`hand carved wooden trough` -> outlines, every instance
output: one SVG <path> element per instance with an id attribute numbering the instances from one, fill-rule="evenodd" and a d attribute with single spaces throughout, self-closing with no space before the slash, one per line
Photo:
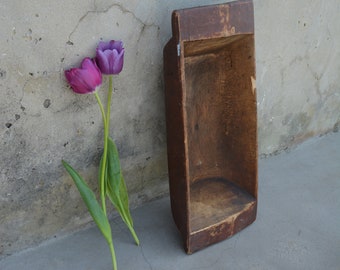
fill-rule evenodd
<path id="1" fill-rule="evenodd" d="M 222 4 L 174 11 L 172 17 L 173 36 L 164 48 L 164 73 L 165 79 L 168 158 L 171 203 L 173 218 L 184 239 L 186 253 L 191 253 L 227 238 L 238 232 L 253 222 L 256 218 L 257 200 L 257 123 L 255 77 L 254 34 L 254 21 L 252 0 L 244 0 Z"/>

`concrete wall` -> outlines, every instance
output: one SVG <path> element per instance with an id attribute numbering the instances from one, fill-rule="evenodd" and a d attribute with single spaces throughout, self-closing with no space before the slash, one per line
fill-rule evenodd
<path id="1" fill-rule="evenodd" d="M 78 229 L 91 221 L 72 181 L 66 174 L 60 162 L 63 157 L 80 171 L 92 187 L 96 186 L 97 168 L 102 149 L 102 124 L 99 110 L 93 95 L 84 96 L 73 94 L 66 85 L 62 70 L 78 65 L 84 56 L 94 56 L 94 50 L 99 40 L 120 39 L 124 41 L 126 52 L 123 72 L 114 78 L 114 91 L 112 106 L 111 134 L 118 145 L 132 204 L 135 206 L 168 192 L 162 70 L 162 48 L 171 35 L 170 16 L 172 10 L 181 8 L 223 2 L 202 0 L 192 1 L 185 0 L 167 1 L 147 0 L 143 1 L 81 0 L 74 1 L 2 0 L 0 4 L 0 219 L 0 257 L 55 236 L 64 234 Z M 336 0 L 321 1 L 311 0 L 290 1 L 268 0 L 255 0 L 257 71 L 259 140 L 259 153 L 265 155 L 273 153 L 294 145 L 309 137 L 325 133 L 339 127 L 340 115 L 340 2 Z"/>
<path id="2" fill-rule="evenodd" d="M 310 0 L 294 1 L 271 1 L 255 0 L 257 67 L 259 146 L 259 153 L 266 154 L 276 152 L 296 144 L 309 137 L 319 135 L 333 129 L 338 129 L 340 117 L 340 19 L 338 15 L 340 11 L 340 1 L 335 0 L 325 1 Z"/>

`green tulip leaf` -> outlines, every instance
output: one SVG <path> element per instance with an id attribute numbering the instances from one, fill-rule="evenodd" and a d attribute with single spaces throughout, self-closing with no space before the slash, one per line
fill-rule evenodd
<path id="1" fill-rule="evenodd" d="M 124 179 L 121 170 L 118 151 L 116 146 L 114 142 L 111 138 L 108 138 L 107 175 L 107 186 L 106 193 L 108 197 L 119 213 L 121 217 L 128 227 L 137 244 L 139 244 L 139 241 L 133 228 L 133 221 L 130 213 L 129 206 L 128 193 Z"/>
<path id="2" fill-rule="evenodd" d="M 121 170 L 119 156 L 117 148 L 115 144 L 111 138 L 108 138 L 108 140 L 107 163 L 108 176 L 109 178 L 108 183 L 114 191 L 116 191 L 118 196 L 120 189 L 119 189 L 121 182 Z"/>
<path id="3" fill-rule="evenodd" d="M 77 187 L 80 194 L 92 217 L 95 222 L 106 240 L 109 244 L 112 243 L 112 239 L 111 228 L 108 220 L 98 202 L 93 192 L 82 178 L 68 163 L 63 160 L 62 163 L 65 168 L 72 178 L 74 182 Z"/>

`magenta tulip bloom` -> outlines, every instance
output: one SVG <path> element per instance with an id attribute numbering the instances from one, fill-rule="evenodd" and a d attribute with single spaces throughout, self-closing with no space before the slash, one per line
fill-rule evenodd
<path id="1" fill-rule="evenodd" d="M 88 94 L 94 92 L 98 86 L 100 86 L 102 82 L 102 75 L 94 60 L 87 57 L 83 59 L 80 68 L 74 68 L 65 71 L 65 76 L 73 91 L 79 94 Z"/>
<path id="2" fill-rule="evenodd" d="M 124 50 L 122 41 L 116 41 L 112 40 L 108 42 L 100 42 L 96 50 L 96 62 L 98 66 L 102 73 L 107 75 L 112 74 L 116 74 L 120 73 L 123 67 L 124 57 Z"/>

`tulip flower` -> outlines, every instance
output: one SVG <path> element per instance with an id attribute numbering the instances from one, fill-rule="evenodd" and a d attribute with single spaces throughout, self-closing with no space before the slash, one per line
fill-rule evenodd
<path id="1" fill-rule="evenodd" d="M 108 42 L 100 42 L 96 50 L 96 62 L 98 66 L 102 73 L 108 75 L 119 74 L 121 71 L 123 67 L 124 57 L 124 50 L 122 41 L 116 41 L 112 40 Z"/>
<path id="2" fill-rule="evenodd" d="M 95 60 L 88 58 L 84 58 L 80 68 L 74 68 L 65 71 L 65 76 L 74 93 L 84 94 L 93 93 L 99 105 L 102 116 L 104 127 L 104 135 L 103 152 L 99 167 L 99 188 L 101 205 L 97 200 L 95 194 L 76 170 L 71 167 L 66 161 L 62 161 L 63 165 L 72 178 L 79 191 L 81 196 L 91 215 L 107 242 L 109 246 L 111 254 L 113 270 L 117 270 L 117 263 L 112 238 L 112 234 L 106 208 L 106 199 L 108 198 L 116 209 L 129 229 L 137 245 L 139 245 L 139 240 L 133 228 L 133 223 L 129 208 L 128 193 L 121 169 L 117 147 L 109 135 L 110 125 L 110 111 L 113 88 L 113 75 L 120 73 L 123 67 L 124 48 L 122 42 L 113 40 L 108 42 L 100 42 L 97 48 Z M 102 84 L 102 74 L 109 75 L 109 81 L 107 95 L 107 101 L 106 112 L 96 89 Z"/>
<path id="3" fill-rule="evenodd" d="M 74 92 L 80 94 L 88 94 L 94 92 L 98 86 L 100 86 L 102 82 L 102 75 L 94 60 L 87 57 L 83 59 L 80 68 L 74 68 L 65 71 L 65 76 L 69 84 Z"/>

